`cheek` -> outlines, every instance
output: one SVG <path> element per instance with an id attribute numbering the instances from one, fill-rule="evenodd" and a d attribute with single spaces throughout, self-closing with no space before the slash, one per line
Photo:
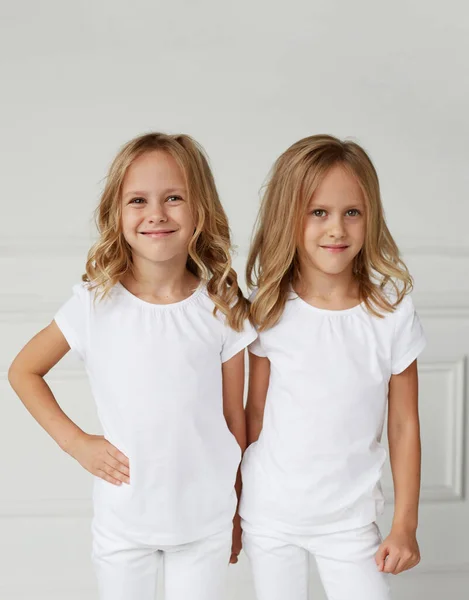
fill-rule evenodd
<path id="1" fill-rule="evenodd" d="M 181 207 L 181 209 L 174 217 L 177 222 L 181 228 L 189 236 L 191 236 L 195 227 L 195 221 L 193 217 L 191 212 L 188 207 Z"/>
<path id="2" fill-rule="evenodd" d="M 122 214 L 121 221 L 121 229 L 122 235 L 125 241 L 133 248 L 137 248 L 141 242 L 142 238 L 137 232 L 140 227 L 142 219 L 140 219 L 138 214 L 128 214 L 126 215 Z"/>
<path id="3" fill-rule="evenodd" d="M 355 226 L 352 232 L 353 237 L 356 241 L 356 242 L 362 246 L 364 244 L 365 238 L 365 225 L 364 223 L 360 223 Z"/>
<path id="4" fill-rule="evenodd" d="M 121 218 L 121 224 L 123 232 L 130 231 L 134 229 L 139 220 L 138 215 L 131 211 L 123 210 Z"/>
<path id="5" fill-rule="evenodd" d="M 318 239 L 321 235 L 321 224 L 310 221 L 305 224 L 304 230 L 304 245 L 307 246 L 312 243 L 316 243 Z"/>

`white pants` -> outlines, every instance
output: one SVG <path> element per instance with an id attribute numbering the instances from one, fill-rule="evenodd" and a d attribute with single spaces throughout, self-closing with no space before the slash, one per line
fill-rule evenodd
<path id="1" fill-rule="evenodd" d="M 164 577 L 164 600 L 219 600 L 223 598 L 226 578 L 231 553 L 232 529 L 190 543 L 172 546 L 138 546 L 129 541 L 98 527 L 93 526 L 93 551 L 92 556 L 98 581 L 100 600 L 155 600 L 156 596 L 158 571 L 163 567 Z"/>
<path id="2" fill-rule="evenodd" d="M 388 575 L 378 571 L 374 556 L 382 540 L 377 524 L 373 524 L 353 530 L 337 533 L 309 536 L 284 534 L 263 531 L 244 522 L 243 547 L 250 560 L 255 588 L 258 600 L 307 600 L 309 576 L 308 561 L 310 553 L 315 557 L 320 577 L 329 600 L 390 600 Z"/>

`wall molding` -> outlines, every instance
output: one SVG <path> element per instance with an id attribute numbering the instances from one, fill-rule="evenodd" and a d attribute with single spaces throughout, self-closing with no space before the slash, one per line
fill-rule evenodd
<path id="1" fill-rule="evenodd" d="M 469 318 L 469 291 L 462 290 L 454 292 L 438 292 L 428 291 L 411 293 L 419 314 L 423 317 L 429 318 L 458 319 L 464 319 Z"/>
<path id="2" fill-rule="evenodd" d="M 73 257 L 81 259 L 84 263 L 88 251 L 96 237 L 90 234 L 89 236 L 39 236 L 22 239 L 17 236 L 5 235 L 0 239 L 0 261 L 10 261 L 53 260 Z M 13 292 L 14 293 L 3 292 L 0 296 L 0 322 L 22 322 L 50 320 L 64 299 L 63 295 L 58 295 L 56 302 L 43 295 Z M 428 290 L 422 292 L 418 290 L 413 294 L 419 313 L 423 316 L 433 318 L 469 318 L 469 289 L 458 288 L 452 291 Z M 465 243 L 455 243 L 444 238 L 430 236 L 414 239 L 402 238 L 399 245 L 405 257 L 415 256 L 469 259 L 469 245 Z M 242 235 L 237 238 L 238 243 L 235 247 L 235 253 L 238 259 L 246 259 L 250 241 L 250 235 Z M 71 291 L 67 289 L 67 294 Z"/>
<path id="3" fill-rule="evenodd" d="M 419 373 L 433 373 L 437 372 L 446 373 L 450 381 L 450 392 L 447 399 L 450 413 L 450 429 L 447 440 L 448 445 L 446 454 L 448 475 L 449 480 L 447 484 L 426 485 L 422 482 L 420 501 L 422 503 L 459 502 L 464 499 L 464 476 L 465 454 L 464 444 L 466 436 L 465 404 L 466 398 L 467 372 L 467 357 L 463 356 L 456 361 L 425 361 L 419 362 Z M 387 504 L 393 505 L 393 488 L 389 486 L 383 486 L 383 491 Z"/>
<path id="4" fill-rule="evenodd" d="M 21 518 L 91 518 L 93 514 L 92 502 L 91 499 L 51 499 L 43 499 L 32 502 L 19 500 L 5 501 L 0 501 L 0 519 Z"/>
<path id="5" fill-rule="evenodd" d="M 65 257 L 86 255 L 89 249 L 96 240 L 95 236 L 78 236 L 74 235 L 66 236 L 29 236 L 25 239 L 15 236 L 3 235 L 0 240 L 0 259 L 41 258 L 47 257 L 51 259 Z"/>
<path id="6" fill-rule="evenodd" d="M 423 362 L 419 364 L 419 372 L 440 372 L 449 374 L 451 389 L 448 399 L 450 414 L 451 428 L 448 434 L 449 449 L 447 458 L 448 462 L 449 480 L 448 484 L 422 486 L 421 493 L 421 503 L 436 503 L 460 501 L 464 499 L 464 443 L 466 431 L 465 422 L 465 407 L 467 367 L 467 356 L 454 361 Z M 16 501 L 0 502 L 0 518 L 21 517 L 92 517 L 92 505 L 90 499 L 44 499 L 32 502 Z M 86 374 L 84 369 L 57 369 L 48 374 L 47 379 L 53 382 L 80 380 L 86 380 Z M 387 505 L 393 505 L 393 491 L 391 487 L 382 486 Z M 3 371 L 0 375 L 0 380 L 6 380 L 7 374 Z"/>
<path id="7" fill-rule="evenodd" d="M 459 501 L 464 498 L 464 444 L 466 433 L 465 407 L 466 395 L 467 363 L 467 357 L 463 356 L 459 360 L 453 361 L 423 362 L 419 367 L 420 372 L 441 372 L 449 374 L 451 390 L 449 398 L 450 404 L 450 425 L 451 429 L 448 435 L 449 452 L 447 457 L 450 482 L 447 487 L 450 499 Z M 440 490 L 430 487 L 428 500 L 434 499 L 435 492 Z M 438 498 L 444 501 L 446 493 Z"/>
<path id="8" fill-rule="evenodd" d="M 89 498 L 45 498 L 33 500 L 25 500 L 22 498 L 6 500 L 0 500 L 0 519 L 11 518 L 90 518 L 93 513 L 92 508 L 91 493 Z M 51 384 L 72 382 L 88 382 L 88 377 L 84 368 L 81 363 L 77 361 L 76 368 L 56 366 L 45 376 L 45 380 Z M 0 382 L 7 382 L 8 378 L 8 371 L 0 371 Z"/>

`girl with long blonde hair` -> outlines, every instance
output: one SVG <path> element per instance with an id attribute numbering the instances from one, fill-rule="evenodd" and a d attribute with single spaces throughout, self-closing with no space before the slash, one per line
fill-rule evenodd
<path id="1" fill-rule="evenodd" d="M 239 288 L 231 263 L 229 226 L 203 149 L 190 136 L 153 133 L 136 138 L 125 145 L 112 163 L 97 212 L 99 239 L 90 251 L 82 284 L 75 285 L 73 296 L 60 309 L 51 324 L 35 336 L 18 355 L 9 370 L 9 381 L 31 414 L 66 452 L 94 475 L 93 559 L 102 600 L 154 600 L 159 567 L 164 564 L 165 600 L 220 600 L 227 563 L 237 561 L 241 540 L 237 503 L 240 481 L 237 472 L 246 441 L 243 403 L 244 349 L 257 336 L 248 319 L 248 303 Z M 104 436 L 86 434 L 63 413 L 43 377 L 72 348 L 85 363 Z"/>
<path id="2" fill-rule="evenodd" d="M 266 187 L 247 266 L 247 281 L 253 290 L 251 316 L 260 336 L 250 345 L 250 378 L 247 408 L 248 447 L 242 464 L 243 490 L 240 511 L 244 533 L 244 546 L 252 565 L 258 600 L 308 599 L 308 556 L 314 555 L 328 599 L 388 600 L 389 596 L 388 575 L 410 569 L 420 560 L 416 535 L 420 477 L 420 444 L 417 402 L 418 379 L 416 361 L 426 342 L 410 296 L 412 280 L 385 222 L 377 174 L 367 153 L 357 144 L 324 134 L 299 140 L 277 159 Z M 383 541 L 375 521 L 385 505 L 379 481 L 387 453 L 380 440 L 388 408 L 388 434 L 395 495 L 394 518 L 390 535 Z"/>

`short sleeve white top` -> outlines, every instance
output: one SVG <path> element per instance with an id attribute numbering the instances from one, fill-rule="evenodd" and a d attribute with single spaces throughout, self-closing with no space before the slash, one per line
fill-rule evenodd
<path id="1" fill-rule="evenodd" d="M 391 375 L 400 373 L 408 367 L 425 347 L 425 337 L 411 298 L 407 295 L 394 311 L 381 318 L 374 316 L 361 304 L 350 309 L 335 311 L 313 307 L 291 292 L 281 319 L 273 328 L 262 332 L 249 348 L 252 353 L 269 358 L 271 369 L 262 430 L 259 439 L 247 449 L 242 463 L 243 489 L 240 512 L 246 523 L 283 532 L 311 535 L 355 528 L 373 522 L 383 509 L 384 503 L 380 480 L 387 453 L 381 441 Z"/>
<path id="2" fill-rule="evenodd" d="M 84 360 L 105 438 L 128 457 L 130 462 L 130 485 L 115 486 L 99 478 L 95 478 L 94 495 L 95 518 L 103 525 L 141 543 L 156 544 L 180 544 L 207 536 L 229 526 L 236 508 L 235 479 L 241 456 L 239 445 L 227 426 L 223 412 L 222 385 L 222 365 L 254 340 L 257 334 L 247 320 L 243 331 L 237 332 L 229 327 L 220 313 L 213 315 L 214 304 L 203 284 L 187 299 L 170 305 L 157 305 L 141 300 L 118 282 L 104 300 L 95 300 L 95 293 L 85 284 L 75 286 L 73 296 L 57 313 L 55 320 L 71 347 Z"/>

